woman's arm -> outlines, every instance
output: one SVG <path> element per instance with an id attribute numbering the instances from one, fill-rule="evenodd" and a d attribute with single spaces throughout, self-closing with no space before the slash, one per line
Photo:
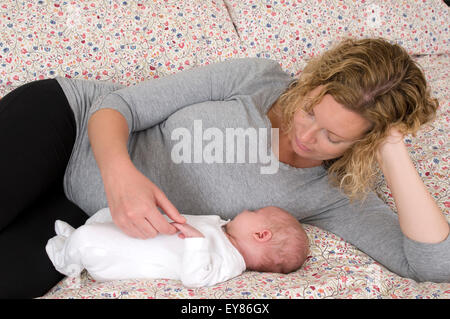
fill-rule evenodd
<path id="1" fill-rule="evenodd" d="M 223 101 L 239 95 L 253 94 L 261 99 L 257 104 L 264 105 L 277 94 L 282 92 L 293 79 L 282 70 L 277 61 L 259 58 L 243 58 L 241 59 L 232 59 L 217 63 L 197 67 L 156 79 L 147 80 L 131 86 L 111 92 L 98 98 L 94 101 L 89 113 L 90 117 L 99 110 L 105 108 L 113 108 L 122 114 L 128 125 L 128 133 L 144 130 L 156 125 L 167 119 L 173 113 L 187 106 L 209 101 Z M 274 92 L 278 86 L 280 92 Z"/>
<path id="2" fill-rule="evenodd" d="M 135 85 L 114 91 L 99 97 L 94 101 L 89 112 L 88 133 L 94 155 L 99 167 L 104 184 L 106 196 L 113 220 L 124 232 L 133 237 L 146 238 L 156 236 L 157 232 L 168 233 L 176 232 L 175 227 L 169 224 L 158 211 L 156 206 L 162 208 L 168 216 L 177 222 L 183 223 L 184 219 L 159 188 L 135 168 L 128 154 L 127 143 L 130 133 L 147 129 L 164 121 L 172 114 L 185 107 L 208 101 L 218 101 L 232 99 L 236 96 L 258 92 L 258 105 L 265 105 L 285 89 L 292 79 L 288 74 L 284 72 L 276 61 L 256 58 L 246 58 L 242 59 L 234 59 L 195 68 L 158 79 L 145 81 Z"/>
<path id="3" fill-rule="evenodd" d="M 108 179 L 116 170 L 120 170 L 121 168 L 133 165 L 128 153 L 127 146 L 128 137 L 129 137 L 127 123 L 124 117 L 117 111 L 113 109 L 105 108 L 92 115 L 88 123 L 88 134 L 92 149 L 103 179 Z"/>
<path id="4" fill-rule="evenodd" d="M 432 244 L 415 241 L 404 235 L 400 227 L 398 217 L 377 195 L 371 192 L 363 203 L 359 202 L 349 203 L 348 199 L 344 198 L 330 207 L 327 211 L 301 220 L 301 222 L 322 228 L 339 236 L 365 253 L 391 271 L 403 277 L 411 278 L 418 281 L 450 282 L 450 236 L 442 242 Z"/>
<path id="5" fill-rule="evenodd" d="M 334 233 L 364 252 L 390 270 L 401 276 L 415 279 L 419 281 L 450 282 L 450 237 L 448 233 L 449 225 L 423 184 L 410 159 L 405 146 L 396 144 L 400 137 L 394 131 L 392 135 L 387 141 L 391 144 L 383 144 L 378 155 L 382 158 L 381 165 L 387 181 L 392 191 L 397 206 L 398 214 L 394 213 L 384 202 L 373 193 L 370 193 L 365 201 L 350 203 L 348 199 L 344 198 L 331 206 L 324 212 L 301 221 L 324 229 Z"/>
<path id="6" fill-rule="evenodd" d="M 378 162 L 393 196 L 397 209 L 399 219 L 400 227 L 405 236 L 418 242 L 429 243 L 438 243 L 446 239 L 449 234 L 449 224 L 423 183 L 410 158 L 406 147 L 403 142 L 402 135 L 397 131 L 394 128 L 387 140 L 380 146 L 377 156 Z"/>
<path id="7" fill-rule="evenodd" d="M 155 236 L 159 233 L 172 234 L 176 232 L 176 228 L 169 223 L 156 208 L 160 207 L 172 220 L 182 223 L 186 221 L 161 190 L 140 172 L 136 169 L 129 156 L 127 148 L 128 134 L 127 122 L 123 116 L 116 110 L 105 108 L 95 113 L 88 122 L 88 134 L 92 149 L 102 177 L 108 204 L 113 220 L 118 227 L 129 236 L 143 239 Z"/>

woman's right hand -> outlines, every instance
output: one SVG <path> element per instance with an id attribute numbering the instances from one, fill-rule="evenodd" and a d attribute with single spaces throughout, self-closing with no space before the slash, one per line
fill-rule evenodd
<path id="1" fill-rule="evenodd" d="M 132 237 L 144 239 L 155 237 L 158 233 L 167 234 L 175 234 L 178 230 L 166 220 L 157 208 L 160 207 L 174 222 L 181 223 L 185 223 L 185 219 L 168 199 L 162 191 L 133 165 L 130 164 L 120 168 L 116 168 L 115 172 L 105 177 L 104 183 L 106 195 L 113 221 L 123 232 Z"/>

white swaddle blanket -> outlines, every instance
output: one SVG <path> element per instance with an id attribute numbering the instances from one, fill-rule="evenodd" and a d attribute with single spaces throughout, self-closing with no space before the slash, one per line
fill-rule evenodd
<path id="1" fill-rule="evenodd" d="M 103 208 L 88 219 L 84 225 L 76 229 L 64 222 L 59 220 L 55 221 L 55 230 L 57 235 L 49 240 L 45 248 L 48 255 L 56 269 L 67 276 L 74 277 L 79 275 L 85 268 L 96 281 L 104 281 L 126 279 L 154 279 L 161 278 L 181 280 L 184 285 L 190 287 L 210 286 L 225 281 L 242 273 L 246 267 L 243 257 L 227 238 L 221 227 L 228 222 L 215 215 L 183 215 L 188 223 L 200 231 L 206 237 L 181 239 L 176 235 L 168 235 L 160 234 L 154 238 L 144 240 L 130 237 L 121 231 L 112 220 L 109 208 Z"/>

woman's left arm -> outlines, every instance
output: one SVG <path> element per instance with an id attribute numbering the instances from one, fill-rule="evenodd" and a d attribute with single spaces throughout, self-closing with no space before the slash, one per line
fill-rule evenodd
<path id="1" fill-rule="evenodd" d="M 378 158 L 388 184 L 392 191 L 397 208 L 398 214 L 394 213 L 375 193 L 370 192 L 364 202 L 356 201 L 351 204 L 347 198 L 343 198 L 330 205 L 324 212 L 305 218 L 301 222 L 319 227 L 334 233 L 355 246 L 392 271 L 404 277 L 412 278 L 418 281 L 450 282 L 450 245 L 449 226 L 445 217 L 439 209 L 424 185 L 411 160 L 399 133 L 395 138 L 394 131 L 392 135 L 379 149 Z"/>
<path id="2" fill-rule="evenodd" d="M 390 135 L 379 148 L 377 154 L 377 159 L 386 181 L 392 193 L 397 209 L 400 227 L 405 236 L 412 240 L 423 243 L 438 243 L 443 241 L 448 237 L 450 229 L 449 225 L 445 217 L 426 188 L 414 166 L 410 158 L 401 133 L 394 128 L 390 130 Z"/>

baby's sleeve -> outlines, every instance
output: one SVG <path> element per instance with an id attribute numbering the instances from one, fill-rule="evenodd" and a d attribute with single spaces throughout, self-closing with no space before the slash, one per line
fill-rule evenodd
<path id="1" fill-rule="evenodd" d="M 211 286 L 228 280 L 240 274 L 246 267 L 242 268 L 240 264 L 234 262 L 234 257 L 224 255 L 222 250 L 220 254 L 212 250 L 208 238 L 186 238 L 184 241 L 184 254 L 182 260 L 182 266 L 180 278 L 184 286 L 189 287 L 196 287 Z"/>
<path id="2" fill-rule="evenodd" d="M 184 238 L 184 252 L 182 260 L 182 266 L 180 278 L 184 286 L 189 287 L 197 287 L 210 286 L 217 283 L 218 274 L 222 261 L 222 257 L 210 251 L 209 247 L 208 238 Z"/>

